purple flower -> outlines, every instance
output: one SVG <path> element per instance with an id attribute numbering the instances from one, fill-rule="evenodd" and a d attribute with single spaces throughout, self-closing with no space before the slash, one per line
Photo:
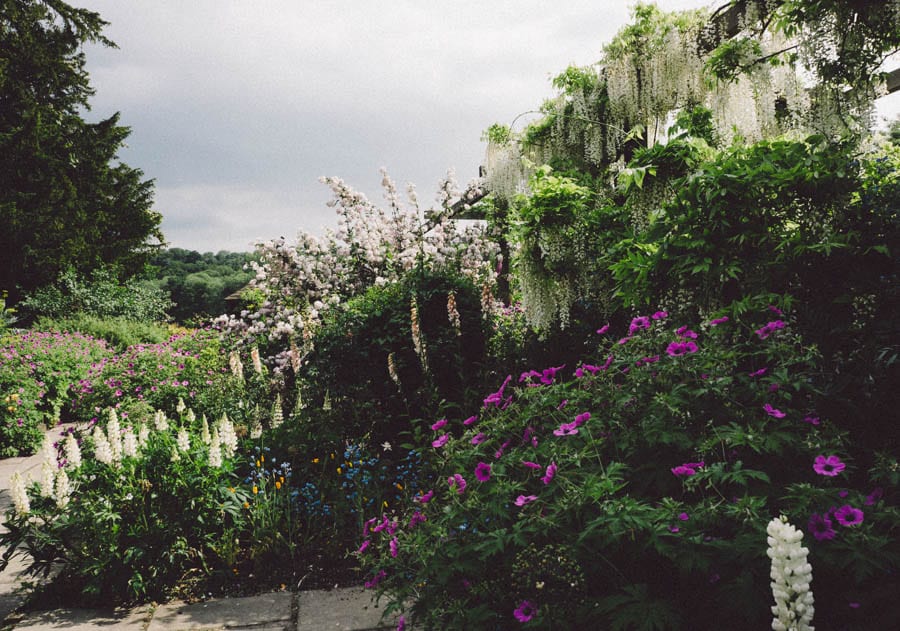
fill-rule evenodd
<path id="1" fill-rule="evenodd" d="M 390 554 L 392 558 L 396 558 L 398 554 L 399 548 L 398 539 L 395 537 L 391 539 L 389 544 Z"/>
<path id="2" fill-rule="evenodd" d="M 555 379 L 556 373 L 563 369 L 566 365 L 562 365 L 557 367 L 551 367 L 544 370 L 540 376 L 540 380 L 542 384 L 548 385 L 552 384 Z"/>
<path id="3" fill-rule="evenodd" d="M 680 530 L 680 528 L 676 526 L 672 525 L 671 524 L 668 528 L 669 531 L 673 533 L 678 533 Z"/>
<path id="4" fill-rule="evenodd" d="M 473 424 L 477 421 L 478 417 L 476 416 L 472 416 L 463 421 L 463 425 L 465 426 L 469 426 Z"/>
<path id="5" fill-rule="evenodd" d="M 651 324 L 650 319 L 646 316 L 641 316 L 633 319 L 630 324 L 628 334 L 629 332 L 629 336 L 643 329 L 648 329 Z"/>
<path id="6" fill-rule="evenodd" d="M 530 621 L 534 616 L 536 612 L 536 607 L 530 600 L 523 600 L 513 612 L 514 617 L 520 622 L 524 623 Z"/>
<path id="7" fill-rule="evenodd" d="M 466 480 L 458 473 L 448 478 L 448 483 L 451 487 L 455 486 L 458 494 L 460 495 L 464 493 L 467 485 Z"/>
<path id="8" fill-rule="evenodd" d="M 729 317 L 725 316 L 722 316 L 724 317 L 714 319 L 709 322 L 710 327 L 714 327 L 729 321 Z"/>
<path id="9" fill-rule="evenodd" d="M 396 631 L 405 631 L 406 627 L 406 622 L 405 617 L 401 615 L 398 619 L 398 623 Z"/>
<path id="10" fill-rule="evenodd" d="M 475 471 L 475 476 L 477 480 L 484 482 L 489 480 L 491 476 L 491 464 L 483 462 L 479 462 L 476 466 Z"/>
<path id="11" fill-rule="evenodd" d="M 783 329 L 787 324 L 780 320 L 776 320 L 766 324 L 765 326 L 755 331 L 760 339 L 765 339 L 772 333 L 776 330 Z"/>
<path id="12" fill-rule="evenodd" d="M 431 443 L 434 448 L 440 448 L 444 446 L 448 442 L 449 438 L 449 434 L 443 434 Z"/>
<path id="13" fill-rule="evenodd" d="M 585 412 L 576 416 L 573 423 L 575 427 L 579 427 L 592 417 L 589 412 Z"/>
<path id="14" fill-rule="evenodd" d="M 423 504 L 427 503 L 433 498 L 434 490 L 430 490 L 423 495 L 417 497 L 416 500 Z"/>
<path id="15" fill-rule="evenodd" d="M 382 579 L 386 577 L 386 572 L 383 570 L 379 570 L 377 574 L 374 575 L 372 579 L 365 582 L 365 586 L 367 589 L 371 589 L 375 587 L 379 584 Z"/>
<path id="16" fill-rule="evenodd" d="M 783 418 L 787 415 L 785 413 L 773 407 L 768 403 L 763 406 L 765 411 L 771 416 L 775 418 Z"/>
<path id="17" fill-rule="evenodd" d="M 506 448 L 510 445 L 510 441 L 505 441 L 494 454 L 495 459 L 497 459 L 501 458 L 504 453 Z"/>
<path id="18" fill-rule="evenodd" d="M 668 345 L 665 352 L 670 356 L 675 357 L 697 352 L 698 348 L 696 344 L 692 341 L 685 342 L 673 342 Z"/>
<path id="19" fill-rule="evenodd" d="M 696 470 L 682 465 L 674 467 L 670 471 L 677 477 L 688 477 L 696 474 Z"/>
<path id="20" fill-rule="evenodd" d="M 564 436 L 575 435 L 579 433 L 578 427 L 576 423 L 572 422 L 573 423 L 565 423 L 561 424 L 559 428 L 553 431 L 553 434 L 557 436 Z"/>
<path id="21" fill-rule="evenodd" d="M 830 477 L 835 477 L 846 468 L 846 465 L 842 462 L 838 456 L 834 455 L 828 456 L 820 455 L 815 458 L 813 467 L 815 472 L 818 474 Z"/>
<path id="22" fill-rule="evenodd" d="M 431 429 L 436 432 L 448 424 L 446 419 L 442 419 L 438 421 L 431 425 Z"/>
<path id="23" fill-rule="evenodd" d="M 488 407 L 492 405 L 496 407 L 500 406 L 504 402 L 503 395 L 505 388 L 513 378 L 509 374 L 502 384 L 499 390 L 487 396 L 484 400 L 484 406 Z"/>
<path id="24" fill-rule="evenodd" d="M 875 504 L 883 495 L 883 487 L 877 487 L 865 498 L 864 505 L 870 506 Z"/>
<path id="25" fill-rule="evenodd" d="M 533 495 L 529 495 L 527 496 L 523 495 L 519 495 L 514 502 L 515 505 L 521 507 L 526 505 L 536 500 L 537 500 L 537 496 Z"/>
<path id="26" fill-rule="evenodd" d="M 561 410 L 562 409 L 568 404 L 568 400 L 567 399 L 563 399 L 559 404 L 557 407 L 557 410 Z"/>
<path id="27" fill-rule="evenodd" d="M 767 372 L 768 368 L 764 367 L 756 371 L 749 373 L 750 378 L 762 376 L 763 375 Z"/>
<path id="28" fill-rule="evenodd" d="M 846 527 L 855 526 L 863 522 L 864 516 L 864 512 L 860 509 L 855 508 L 849 505 L 844 505 L 834 512 L 834 517 L 841 525 Z"/>
<path id="29" fill-rule="evenodd" d="M 486 440 L 486 436 L 483 432 L 479 432 L 479 433 L 472 437 L 471 441 L 470 441 L 472 445 L 478 445 Z"/>
<path id="30" fill-rule="evenodd" d="M 537 463 L 529 461 L 522 461 L 522 464 L 528 468 L 535 470 L 539 470 L 543 467 Z"/>
<path id="31" fill-rule="evenodd" d="M 780 316 L 783 316 L 783 311 L 777 307 L 773 305 L 768 305 L 768 309 L 773 312 Z"/>
<path id="32" fill-rule="evenodd" d="M 689 516 L 687 512 L 683 512 L 678 515 L 678 519 L 682 521 L 686 521 L 689 520 Z"/>
<path id="33" fill-rule="evenodd" d="M 628 336 L 623 338 L 617 341 L 618 346 L 619 345 L 623 345 L 627 343 L 631 338 L 632 337 Z"/>
<path id="34" fill-rule="evenodd" d="M 427 520 L 426 516 L 418 511 L 414 511 L 416 512 L 411 516 L 409 526 L 410 529 L 414 528 L 418 523 L 423 523 Z"/>
<path id="35" fill-rule="evenodd" d="M 544 475 L 541 479 L 544 485 L 549 485 L 555 476 L 558 468 L 555 462 L 551 462 L 547 467 Z"/>
<path id="36" fill-rule="evenodd" d="M 664 319 L 668 316 L 668 312 L 664 311 L 658 311 L 651 315 L 652 320 L 659 320 Z"/>
<path id="37" fill-rule="evenodd" d="M 802 421 L 816 426 L 820 424 L 820 420 L 819 417 L 811 416 L 807 416 L 802 419 Z"/>
<path id="38" fill-rule="evenodd" d="M 596 331 L 597 334 L 602 335 L 606 333 L 609 330 L 610 326 L 609 324 L 606 324 Z"/>
<path id="39" fill-rule="evenodd" d="M 814 512 L 810 517 L 808 523 L 808 529 L 812 534 L 816 540 L 820 541 L 833 539 L 836 534 L 832 527 L 832 523 L 827 515 L 820 515 Z"/>
<path id="40" fill-rule="evenodd" d="M 684 338 L 697 339 L 697 334 L 686 326 L 683 326 L 676 330 L 676 334 L 681 337 Z"/>

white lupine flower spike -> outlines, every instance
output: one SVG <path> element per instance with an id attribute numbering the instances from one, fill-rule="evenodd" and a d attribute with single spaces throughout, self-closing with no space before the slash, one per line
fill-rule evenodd
<path id="1" fill-rule="evenodd" d="M 768 555 L 771 560 L 771 586 L 775 604 L 771 609 L 774 616 L 771 628 L 775 631 L 815 631 L 811 624 L 814 613 L 814 600 L 810 585 L 812 578 L 812 567 L 807 561 L 808 549 L 802 546 L 803 533 L 791 525 L 784 516 L 771 520 L 767 528 Z"/>

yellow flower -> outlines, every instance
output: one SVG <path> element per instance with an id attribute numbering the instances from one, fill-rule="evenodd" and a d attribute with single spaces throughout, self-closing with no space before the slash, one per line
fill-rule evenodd
<path id="1" fill-rule="evenodd" d="M 228 489 L 231 493 L 235 493 L 235 488 L 231 487 L 228 487 Z"/>
<path id="2" fill-rule="evenodd" d="M 259 491 L 258 486 L 254 485 L 252 489 L 253 494 L 258 494 Z"/>
<path id="3" fill-rule="evenodd" d="M 333 461 L 335 459 L 335 455 L 336 454 L 332 453 L 331 452 L 330 457 Z"/>
<path id="4" fill-rule="evenodd" d="M 282 484 L 284 484 L 285 480 L 284 476 L 280 476 L 279 479 Z"/>
<path id="5" fill-rule="evenodd" d="M 341 475 L 342 471 L 341 467 L 337 467 L 336 470 L 339 475 L 340 473 Z"/>
<path id="6" fill-rule="evenodd" d="M 314 464 L 318 464 L 320 460 L 318 457 L 317 457 L 312 460 L 313 465 Z"/>
<path id="7" fill-rule="evenodd" d="M 263 454 L 262 456 L 261 454 L 260 459 L 263 463 L 265 462 L 265 458 Z"/>
<path id="8" fill-rule="evenodd" d="M 261 463 L 260 460 L 257 460 L 256 462 L 256 466 L 257 468 L 261 467 Z"/>
<path id="9" fill-rule="evenodd" d="M 245 501 L 243 505 L 243 506 L 245 509 L 249 509 L 250 507 L 249 502 Z"/>
<path id="10" fill-rule="evenodd" d="M 402 491 L 404 487 L 403 486 L 402 484 L 398 483 L 395 484 L 395 485 L 397 489 Z"/>
<path id="11" fill-rule="evenodd" d="M 276 490 L 280 490 L 280 489 L 282 485 L 280 481 L 276 481 L 275 484 Z"/>
<path id="12" fill-rule="evenodd" d="M 387 501 L 383 501 L 383 507 L 386 508 L 388 507 L 388 503 Z"/>
<path id="13" fill-rule="evenodd" d="M 348 462 L 346 463 L 348 467 L 352 468 L 353 467 L 353 463 L 352 462 Z"/>

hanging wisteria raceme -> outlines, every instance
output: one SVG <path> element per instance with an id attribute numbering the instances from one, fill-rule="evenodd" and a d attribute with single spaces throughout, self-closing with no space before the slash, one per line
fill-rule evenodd
<path id="1" fill-rule="evenodd" d="M 334 197 L 328 204 L 337 212 L 337 229 L 329 230 L 320 238 L 301 231 L 294 245 L 281 238 L 256 244 L 259 262 L 250 263 L 255 274 L 248 289 L 259 297 L 255 307 L 242 312 L 239 317 L 223 316 L 216 320 L 217 327 L 238 334 L 240 342 L 251 348 L 258 343 L 268 347 L 269 356 L 263 359 L 278 372 L 296 363 L 297 345 L 308 346 L 311 328 L 318 324 L 323 314 L 370 287 L 397 281 L 406 272 L 418 265 L 455 269 L 480 283 L 495 280 L 494 263 L 500 249 L 489 239 L 484 226 L 474 222 L 462 227 L 452 216 L 455 208 L 464 208 L 482 195 L 475 182 L 471 183 L 465 191 L 459 192 L 452 173 L 441 183 L 437 199 L 440 208 L 422 210 L 414 186 L 408 186 L 405 204 L 392 179 L 382 170 L 382 183 L 388 208 L 381 208 L 338 178 L 323 178 L 322 182 L 331 188 Z M 232 359 L 233 370 L 239 360 Z"/>

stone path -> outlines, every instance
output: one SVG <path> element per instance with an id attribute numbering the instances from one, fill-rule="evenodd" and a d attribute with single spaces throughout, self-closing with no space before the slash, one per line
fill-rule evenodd
<path id="1" fill-rule="evenodd" d="M 0 576 L 0 631 L 85 631 L 98 629 L 132 631 L 371 631 L 396 628 L 396 618 L 382 623 L 382 609 L 374 604 L 371 593 L 361 588 L 291 592 L 283 591 L 248 597 L 212 599 L 204 602 L 189 604 L 178 601 L 157 605 L 146 605 L 131 609 L 104 610 L 94 609 L 64 609 L 45 611 L 16 612 L 25 599 L 21 587 L 23 563 L 16 558 Z M 41 460 L 39 455 L 0 460 L 0 516 L 13 504 L 8 490 L 10 477 L 17 471 L 24 476 L 30 473 L 35 480 L 39 476 Z M 63 428 L 55 428 L 52 432 L 55 438 Z"/>

